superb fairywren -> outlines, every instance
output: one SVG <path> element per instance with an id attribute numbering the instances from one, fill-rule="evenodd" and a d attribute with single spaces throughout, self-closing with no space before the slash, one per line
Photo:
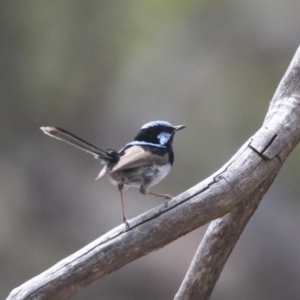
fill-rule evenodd
<path id="1" fill-rule="evenodd" d="M 154 121 L 143 125 L 141 129 L 132 142 L 128 143 L 119 152 L 111 149 L 103 150 L 62 129 L 55 127 L 40 127 L 45 134 L 68 143 L 81 149 L 93 155 L 105 165 L 99 174 L 97 179 L 107 174 L 113 183 L 117 184 L 121 199 L 123 221 L 126 222 L 124 207 L 122 189 L 128 187 L 137 187 L 143 195 L 149 194 L 167 199 L 171 199 L 170 195 L 153 193 L 148 191 L 149 187 L 153 186 L 162 180 L 169 172 L 174 161 L 174 155 L 172 145 L 174 134 L 185 127 L 184 125 L 174 126 L 165 121 Z"/>

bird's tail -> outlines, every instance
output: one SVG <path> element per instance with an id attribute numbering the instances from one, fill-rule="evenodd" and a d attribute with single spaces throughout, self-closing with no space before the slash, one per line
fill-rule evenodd
<path id="1" fill-rule="evenodd" d="M 103 160 L 106 164 L 116 163 L 119 159 L 119 157 L 117 151 L 113 150 L 109 150 L 105 151 L 85 141 L 71 133 L 63 129 L 56 127 L 41 127 L 40 129 L 46 134 L 52 137 L 65 142 L 74 146 L 88 153 L 92 154 L 95 158 L 99 158 Z"/>

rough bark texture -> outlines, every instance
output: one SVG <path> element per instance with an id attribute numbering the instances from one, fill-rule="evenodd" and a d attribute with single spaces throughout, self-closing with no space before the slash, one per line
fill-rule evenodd
<path id="1" fill-rule="evenodd" d="M 204 300 L 209 298 L 224 266 L 237 241 L 251 217 L 255 211 L 264 194 L 266 189 L 272 184 L 274 176 L 271 176 L 268 180 L 264 181 L 258 189 L 258 191 L 249 196 L 231 212 L 219 219 L 212 221 L 196 253 L 188 271 L 179 290 L 174 299 L 176 300 L 199 299 Z"/>
<path id="2" fill-rule="evenodd" d="M 257 188 L 252 194 L 245 194 L 245 200 L 240 204 L 231 212 L 225 216 L 212 222 L 209 227 L 199 247 L 183 282 L 174 300 L 200 299 L 204 300 L 209 299 L 218 278 L 233 248 L 246 225 L 258 206 L 259 203 L 278 173 L 273 173 L 264 181 Z M 260 130 L 264 134 L 260 136 L 269 136 L 270 143 L 274 146 L 266 145 L 261 141 L 257 140 L 250 143 L 250 146 L 265 162 L 269 160 L 278 160 L 282 164 L 287 155 L 292 148 L 293 141 L 292 134 L 297 142 L 299 138 L 300 96 L 300 50 L 298 49 L 270 104 L 270 107 L 265 119 L 263 126 Z"/>
<path id="3" fill-rule="evenodd" d="M 11 292 L 7 300 L 36 299 L 66 299 L 79 291 L 96 280 L 103 277 L 126 264 L 150 252 L 162 247 L 183 235 L 211 221 L 226 215 L 225 217 L 212 223 L 198 252 L 203 259 L 197 268 L 195 257 L 193 267 L 196 271 L 193 280 L 197 278 L 199 272 L 211 278 L 205 289 L 210 294 L 226 260 L 245 225 L 280 169 L 285 159 L 300 140 L 300 51 L 299 48 L 272 101 L 264 123 L 254 136 L 248 140 L 225 166 L 205 180 L 174 198 L 166 205 L 162 205 L 130 221 L 128 230 L 124 225 L 119 226 L 77 252 L 61 261 L 51 268 L 25 283 Z M 193 299 L 187 295 L 192 289 L 187 289 L 182 294 L 185 298 L 177 299 Z M 231 239 L 230 246 L 226 244 Z M 195 295 L 199 294 L 196 288 Z M 195 288 L 196 285 L 188 285 Z"/>

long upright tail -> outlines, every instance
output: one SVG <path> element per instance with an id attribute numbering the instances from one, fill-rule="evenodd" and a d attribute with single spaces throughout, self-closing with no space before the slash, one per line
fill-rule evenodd
<path id="1" fill-rule="evenodd" d="M 74 146 L 88 153 L 92 154 L 95 158 L 99 158 L 103 160 L 106 164 L 115 163 L 118 158 L 118 152 L 113 150 L 105 151 L 87 142 L 67 131 L 63 129 L 56 127 L 41 127 L 40 129 L 46 134 L 52 137 L 65 142 Z"/>

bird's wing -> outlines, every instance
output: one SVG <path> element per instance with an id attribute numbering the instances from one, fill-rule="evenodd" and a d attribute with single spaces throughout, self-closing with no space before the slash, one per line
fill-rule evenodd
<path id="1" fill-rule="evenodd" d="M 163 155 L 165 156 L 160 156 L 152 153 L 146 150 L 139 146 L 133 146 L 126 149 L 124 155 L 121 156 L 119 161 L 109 172 L 109 173 L 114 172 L 120 170 L 129 169 L 139 167 L 147 166 L 155 164 L 163 165 L 163 164 L 167 163 L 168 159 L 168 154 Z"/>

